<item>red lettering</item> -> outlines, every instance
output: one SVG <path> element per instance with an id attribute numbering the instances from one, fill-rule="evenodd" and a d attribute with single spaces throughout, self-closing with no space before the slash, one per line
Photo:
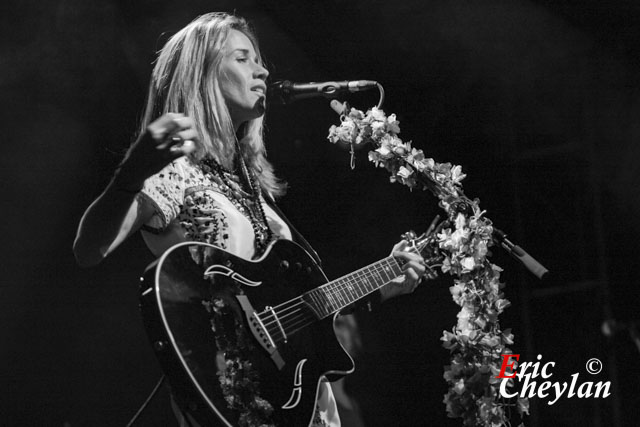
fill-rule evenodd
<path id="1" fill-rule="evenodd" d="M 513 357 L 517 360 L 519 360 L 519 354 L 502 354 L 503 361 L 499 375 L 495 378 L 515 378 L 516 374 L 514 371 L 514 361 L 509 362 L 509 358 Z M 511 375 L 506 375 L 506 369 L 509 368 L 514 373 Z"/>

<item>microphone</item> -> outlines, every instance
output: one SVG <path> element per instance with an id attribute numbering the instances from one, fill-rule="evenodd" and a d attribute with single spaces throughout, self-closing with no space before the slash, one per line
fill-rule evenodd
<path id="1" fill-rule="evenodd" d="M 379 85 L 376 81 L 366 80 L 342 81 L 317 82 L 297 83 L 286 80 L 275 82 L 269 85 L 267 98 L 274 97 L 282 103 L 287 104 L 303 99 L 322 96 L 328 98 L 335 98 L 339 93 L 346 92 L 356 92 L 375 88 Z"/>
<path id="2" fill-rule="evenodd" d="M 540 263 L 519 246 L 509 240 L 504 232 L 494 227 L 494 239 L 510 254 L 517 259 L 532 273 L 541 280 L 548 278 L 549 271 Z"/>

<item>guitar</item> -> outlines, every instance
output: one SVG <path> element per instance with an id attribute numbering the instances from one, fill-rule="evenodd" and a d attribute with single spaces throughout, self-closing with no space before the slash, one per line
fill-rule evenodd
<path id="1" fill-rule="evenodd" d="M 335 318 L 342 309 L 370 294 L 402 274 L 401 260 L 390 256 L 330 282 L 315 261 L 302 247 L 291 241 L 279 240 L 271 243 L 261 258 L 249 261 L 206 243 L 188 242 L 175 245 L 148 267 L 141 281 L 141 309 L 145 326 L 154 350 L 170 382 L 176 399 L 201 425 L 240 426 L 306 426 L 312 424 L 322 376 L 334 381 L 352 372 L 355 364 L 336 338 L 333 325 Z M 412 250 L 421 253 L 429 266 L 440 260 L 434 233 L 426 233 L 419 237 L 412 233 L 402 237 L 411 238 Z"/>

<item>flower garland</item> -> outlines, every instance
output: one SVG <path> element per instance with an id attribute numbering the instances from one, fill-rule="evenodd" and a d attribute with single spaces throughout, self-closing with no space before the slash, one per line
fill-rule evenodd
<path id="1" fill-rule="evenodd" d="M 249 355 L 256 351 L 244 327 L 242 320 L 236 316 L 232 304 L 233 298 L 232 294 L 240 294 L 242 290 L 238 288 L 228 287 L 209 300 L 203 300 L 202 304 L 209 315 L 211 327 L 215 334 L 215 345 L 222 359 L 218 361 L 218 370 L 217 374 L 220 387 L 220 392 L 228 407 L 238 415 L 237 427 L 275 427 L 272 417 L 273 413 L 273 405 L 261 396 L 260 390 L 261 386 L 259 373 L 255 368 Z"/>
<path id="2" fill-rule="evenodd" d="M 465 426 L 496 427 L 510 425 L 508 408 L 514 405 L 521 416 L 528 413 L 528 399 L 518 397 L 515 403 L 508 403 L 500 395 L 499 388 L 501 379 L 497 378 L 502 362 L 501 354 L 512 353 L 507 346 L 513 344 L 513 335 L 509 329 L 502 331 L 497 318 L 510 303 L 500 290 L 505 286 L 500 281 L 501 268 L 487 260 L 492 240 L 493 225 L 480 209 L 478 199 L 471 201 L 463 194 L 461 182 L 465 177 L 460 166 L 454 166 L 449 163 L 437 163 L 407 142 L 403 142 L 397 135 L 401 132 L 394 113 L 387 117 L 382 110 L 374 107 L 366 113 L 352 108 L 341 115 L 341 124 L 330 128 L 328 138 L 331 143 L 343 143 L 351 145 L 352 165 L 355 146 L 370 143 L 376 148 L 368 154 L 369 160 L 392 173 L 389 181 L 402 183 L 411 189 L 418 188 L 431 190 L 440 200 L 439 205 L 446 211 L 448 218 L 440 227 L 437 236 L 438 247 L 444 256 L 442 271 L 456 277 L 450 291 L 455 302 L 461 307 L 456 325 L 451 332 L 445 330 L 442 337 L 443 346 L 451 351 L 451 365 L 445 366 L 444 378 L 450 386 L 444 400 L 449 418 L 462 418 Z M 513 386 L 513 380 L 509 380 L 508 387 Z"/>

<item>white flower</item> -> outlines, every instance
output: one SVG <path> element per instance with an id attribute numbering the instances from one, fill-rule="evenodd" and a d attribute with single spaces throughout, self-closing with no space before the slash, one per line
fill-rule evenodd
<path id="1" fill-rule="evenodd" d="M 456 184 L 460 184 L 460 180 L 461 182 L 466 176 L 466 174 L 462 173 L 462 167 L 458 165 L 455 165 L 451 170 L 451 180 Z"/>
<path id="2" fill-rule="evenodd" d="M 407 179 L 414 173 L 412 169 L 404 166 L 401 166 L 398 171 L 397 174 L 398 176 L 402 178 Z"/>
<path id="3" fill-rule="evenodd" d="M 465 226 L 467 222 L 466 219 L 465 215 L 462 213 L 458 213 L 458 214 L 455 221 L 455 227 L 457 230 L 464 229 Z"/>
<path id="4" fill-rule="evenodd" d="M 457 381 L 456 382 L 453 388 L 453 389 L 455 392 L 456 393 L 460 395 L 460 394 L 464 393 L 465 389 L 464 381 L 462 378 Z"/>
<path id="5" fill-rule="evenodd" d="M 372 118 L 375 120 L 384 122 L 386 120 L 386 116 L 383 110 L 376 108 L 378 107 L 373 107 L 370 113 Z"/>
<path id="6" fill-rule="evenodd" d="M 487 242 L 486 240 L 478 240 L 474 246 L 474 256 L 476 260 L 478 263 L 483 262 L 481 261 L 485 259 L 487 252 L 488 254 Z"/>
<path id="7" fill-rule="evenodd" d="M 381 157 L 387 159 L 392 157 L 392 153 L 391 149 L 388 146 L 382 145 L 377 149 L 375 150 L 378 154 L 379 153 Z"/>
<path id="8" fill-rule="evenodd" d="M 469 272 L 473 270 L 475 266 L 475 261 L 473 257 L 465 257 L 461 262 L 461 264 L 463 268 L 463 273 Z"/>
<path id="9" fill-rule="evenodd" d="M 405 156 L 407 152 L 408 151 L 406 146 L 404 144 L 400 143 L 400 144 L 395 145 L 393 149 L 394 153 L 402 157 L 403 156 Z"/>
<path id="10" fill-rule="evenodd" d="M 412 148 L 409 154 L 407 155 L 406 160 L 409 164 L 413 164 L 414 165 L 423 161 L 424 159 L 424 154 L 422 151 L 415 148 Z"/>
<path id="11" fill-rule="evenodd" d="M 462 229 L 458 229 L 452 233 L 450 238 L 451 244 L 451 248 L 458 251 L 462 249 L 462 248 L 466 243 L 468 239 L 469 235 L 469 230 L 465 228 L 460 228 Z"/>
<path id="12" fill-rule="evenodd" d="M 333 143 L 341 142 L 348 143 L 352 143 L 355 139 L 356 134 L 355 132 L 356 126 L 354 122 L 349 119 L 344 119 L 338 127 L 334 126 L 330 127 L 330 132 L 327 138 Z"/>
<path id="13" fill-rule="evenodd" d="M 445 257 L 442 264 L 441 269 L 443 273 L 446 273 L 451 270 L 451 261 L 449 257 Z"/>
<path id="14" fill-rule="evenodd" d="M 457 283 L 452 286 L 449 289 L 454 301 L 459 305 L 461 300 L 464 289 L 464 287 L 459 283 Z"/>
<path id="15" fill-rule="evenodd" d="M 475 328 L 471 321 L 472 314 L 469 310 L 468 306 L 465 304 L 457 315 L 458 319 L 457 327 L 456 328 L 460 335 L 470 337 L 473 333 Z"/>

